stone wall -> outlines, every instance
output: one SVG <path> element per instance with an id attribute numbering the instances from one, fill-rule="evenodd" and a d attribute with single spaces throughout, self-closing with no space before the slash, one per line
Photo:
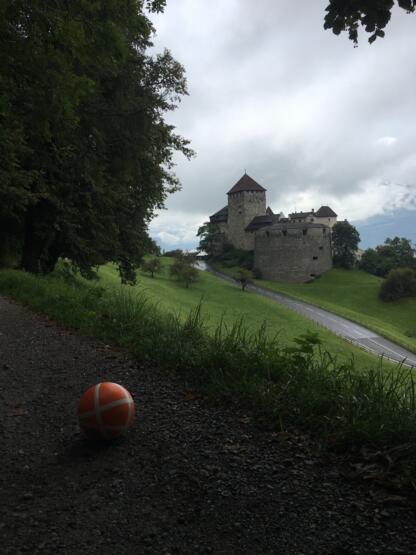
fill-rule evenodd
<path id="1" fill-rule="evenodd" d="M 271 281 L 294 282 L 305 282 L 330 269 L 332 265 L 330 229 L 322 224 L 313 224 L 289 223 L 287 224 L 277 224 L 260 230 L 255 233 L 255 268 L 261 272 L 262 278 Z"/>
<path id="2" fill-rule="evenodd" d="M 253 250 L 254 246 L 254 234 L 245 232 L 245 229 L 255 216 L 266 215 L 266 199 L 265 192 L 261 191 L 243 191 L 235 193 L 228 194 L 228 229 L 227 233 L 230 241 L 236 249 Z"/>

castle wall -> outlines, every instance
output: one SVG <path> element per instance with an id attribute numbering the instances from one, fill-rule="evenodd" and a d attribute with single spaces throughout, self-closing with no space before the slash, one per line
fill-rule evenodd
<path id="1" fill-rule="evenodd" d="M 255 234 L 255 268 L 261 272 L 262 278 L 271 281 L 294 282 L 305 282 L 330 269 L 332 265 L 330 229 L 326 227 L 310 227 L 299 224 L 285 226 L 277 224 L 260 230 Z"/>
<path id="2" fill-rule="evenodd" d="M 245 229 L 255 216 L 266 215 L 266 199 L 265 192 L 261 191 L 242 191 L 228 194 L 228 237 L 230 241 L 236 249 L 250 250 L 254 250 L 254 234 L 245 232 Z"/>

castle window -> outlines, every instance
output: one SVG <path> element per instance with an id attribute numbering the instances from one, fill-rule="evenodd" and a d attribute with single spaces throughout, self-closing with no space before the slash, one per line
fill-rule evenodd
<path id="1" fill-rule="evenodd" d="M 319 250 L 323 250 L 323 246 L 319 246 Z"/>
<path id="2" fill-rule="evenodd" d="M 327 233 L 326 232 L 326 228 L 323 228 L 323 234 Z"/>
<path id="3" fill-rule="evenodd" d="M 303 235 L 306 235 L 307 234 L 307 230 L 305 227 L 302 231 Z"/>
<path id="4" fill-rule="evenodd" d="M 310 221 L 313 222 L 314 222 L 314 218 L 311 218 Z"/>
<path id="5" fill-rule="evenodd" d="M 285 237 L 287 234 L 287 230 L 282 230 L 282 233 Z"/>
<path id="6" fill-rule="evenodd" d="M 270 232 L 268 231 L 266 231 L 266 236 L 269 237 L 270 236 Z"/>
<path id="7" fill-rule="evenodd" d="M 318 258 L 318 256 L 313 256 L 313 260 L 317 260 Z"/>

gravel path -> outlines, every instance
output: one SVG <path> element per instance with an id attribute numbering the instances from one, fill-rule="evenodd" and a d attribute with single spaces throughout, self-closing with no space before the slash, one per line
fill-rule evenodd
<path id="1" fill-rule="evenodd" d="M 0 553 L 131 554 L 331 554 L 335 555 L 416 553 L 416 520 L 414 507 L 404 499 L 369 484 L 344 476 L 345 465 L 333 457 L 315 455 L 307 438 L 261 430 L 244 414 L 235 408 L 214 404 L 194 393 L 182 379 L 140 364 L 100 343 L 80 337 L 0 297 L 0 492 Z M 78 431 L 76 412 L 78 398 L 89 385 L 106 380 L 120 382 L 133 393 L 138 407 L 138 418 L 126 437 L 108 446 L 94 446 L 81 438 Z"/>

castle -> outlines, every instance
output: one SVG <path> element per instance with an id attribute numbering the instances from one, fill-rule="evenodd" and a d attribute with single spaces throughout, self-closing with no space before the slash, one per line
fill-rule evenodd
<path id="1" fill-rule="evenodd" d="M 230 244 L 235 248 L 254 252 L 254 267 L 263 279 L 275 281 L 298 282 L 309 281 L 332 267 L 331 236 L 331 229 L 337 220 L 337 214 L 328 206 L 322 206 L 316 211 L 291 213 L 287 218 L 281 213 L 275 214 L 270 207 L 266 207 L 266 189 L 245 173 L 240 179 L 228 192 L 228 204 L 210 217 L 210 223 L 218 226 L 219 245 Z"/>

